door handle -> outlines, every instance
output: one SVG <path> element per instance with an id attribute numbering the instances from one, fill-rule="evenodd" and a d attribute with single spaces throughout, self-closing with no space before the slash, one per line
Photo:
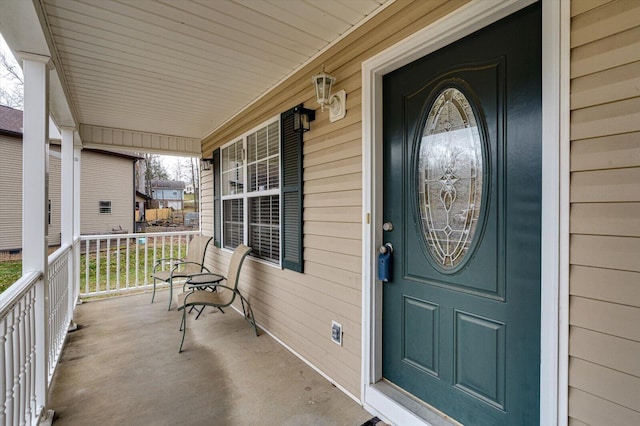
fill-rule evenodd
<path id="1" fill-rule="evenodd" d="M 392 278 L 393 249 L 392 243 L 386 243 L 379 248 L 378 263 L 378 279 L 383 282 L 389 282 Z"/>

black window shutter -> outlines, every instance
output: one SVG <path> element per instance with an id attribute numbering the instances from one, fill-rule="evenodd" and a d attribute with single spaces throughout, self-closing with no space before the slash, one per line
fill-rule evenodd
<path id="1" fill-rule="evenodd" d="M 303 138 L 302 133 L 294 130 L 294 108 L 281 114 L 281 193 L 282 197 L 281 210 L 282 242 L 282 267 L 288 269 L 303 273 L 303 237 L 302 233 L 303 221 L 303 177 L 302 158 L 303 154 L 302 147 Z"/>
<path id="2" fill-rule="evenodd" d="M 214 229 L 213 242 L 216 247 L 221 247 L 222 238 L 221 237 L 221 175 L 220 152 L 220 148 L 214 150 L 212 156 L 213 160 L 213 164 L 212 168 L 213 172 L 213 215 Z"/>

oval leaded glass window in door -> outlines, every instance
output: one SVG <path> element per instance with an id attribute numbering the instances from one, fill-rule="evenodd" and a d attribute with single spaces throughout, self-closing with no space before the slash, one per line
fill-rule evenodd
<path id="1" fill-rule="evenodd" d="M 419 205 L 422 228 L 429 253 L 439 266 L 448 270 L 457 269 L 469 253 L 479 221 L 483 191 L 483 144 L 478 126 L 478 120 L 468 98 L 461 91 L 454 87 L 446 87 L 437 94 L 428 113 L 417 155 Z"/>

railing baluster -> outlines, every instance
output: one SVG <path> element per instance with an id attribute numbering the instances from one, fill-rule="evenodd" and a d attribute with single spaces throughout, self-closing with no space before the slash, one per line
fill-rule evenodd
<path id="1" fill-rule="evenodd" d="M 116 257 L 117 261 L 116 266 L 116 291 L 118 291 L 119 293 L 120 287 L 120 238 L 118 236 L 117 240 L 117 243 L 115 251 L 116 251 Z"/>
<path id="2" fill-rule="evenodd" d="M 126 267 L 126 288 L 129 289 L 130 287 L 130 239 L 128 236 L 126 239 L 126 261 L 125 259 Z"/>
<path id="3" fill-rule="evenodd" d="M 135 267 L 135 287 L 139 287 L 139 239 L 135 239 L 135 260 L 136 258 Z"/>
<path id="4" fill-rule="evenodd" d="M 145 239 L 144 256 L 144 286 L 148 285 L 147 281 L 149 276 L 148 265 L 148 239 Z M 136 266 L 139 267 L 139 265 Z"/>
<path id="5" fill-rule="evenodd" d="M 20 312 L 19 308 L 13 310 L 12 315 L 12 363 L 11 363 L 13 382 L 13 386 L 11 391 L 12 407 L 12 415 L 14 424 L 18 424 L 20 415 L 19 410 L 19 390 L 20 386 L 19 379 L 19 366 L 20 362 L 19 353 L 19 344 L 18 325 Z"/>
<path id="6" fill-rule="evenodd" d="M 26 355 L 26 370 L 27 374 L 24 382 L 25 384 L 25 389 L 26 401 L 28 408 L 27 417 L 32 419 L 35 415 L 35 396 L 33 392 L 35 388 L 35 379 L 33 359 L 35 349 L 33 343 L 34 342 L 33 335 L 35 328 L 32 316 L 33 314 L 33 295 L 30 291 L 26 296 L 26 321 L 25 325 L 27 331 L 25 335 L 26 346 L 29 352 Z"/>
<path id="7" fill-rule="evenodd" d="M 18 379 L 19 387 L 18 391 L 19 395 L 18 402 L 19 424 L 26 424 L 26 414 L 27 408 L 26 404 L 29 399 L 25 393 L 26 389 L 19 385 L 25 383 L 26 373 L 26 355 L 27 349 L 25 345 L 26 343 L 24 338 L 26 331 L 25 327 L 26 303 L 24 297 L 19 304 L 18 336 L 18 342 L 19 342 L 17 350 L 19 362 L 19 374 Z"/>
<path id="8" fill-rule="evenodd" d="M 100 239 L 97 239 L 96 242 L 96 285 L 95 292 L 99 292 L 100 290 Z"/>
<path id="9" fill-rule="evenodd" d="M 111 239 L 109 238 L 107 239 L 106 240 L 106 261 L 105 265 L 106 285 L 106 291 L 109 292 L 110 290 L 110 285 L 111 265 L 111 261 L 110 263 L 111 255 L 111 249 L 110 251 Z"/>
<path id="10" fill-rule="evenodd" d="M 90 293 L 89 283 L 90 281 L 90 274 L 89 270 L 90 270 L 89 266 L 90 262 L 90 252 L 89 248 L 91 243 L 91 240 L 86 240 L 85 243 L 85 292 L 86 294 Z"/>
<path id="11" fill-rule="evenodd" d="M 32 373 L 31 382 L 31 388 L 30 392 L 31 396 L 31 405 L 33 414 L 36 417 L 38 404 L 36 392 L 36 384 L 38 379 L 36 373 L 36 333 L 35 310 L 35 288 L 32 288 L 29 293 L 30 301 L 30 319 L 33 326 L 29 329 L 31 330 L 30 339 L 30 346 L 31 350 L 30 355 L 31 375 Z"/>
<path id="12" fill-rule="evenodd" d="M 4 369 L 7 364 L 7 362 L 5 354 L 7 350 L 6 346 L 7 334 L 7 327 L 6 318 L 0 320 L 0 363 L 3 369 L 0 375 L 0 425 L 7 425 L 6 406 L 6 401 L 7 395 L 6 391 L 7 387 L 7 377 Z"/>

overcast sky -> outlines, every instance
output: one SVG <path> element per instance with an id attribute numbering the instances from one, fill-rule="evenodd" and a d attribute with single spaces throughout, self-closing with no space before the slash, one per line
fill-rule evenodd
<path id="1" fill-rule="evenodd" d="M 4 55 L 16 65 L 18 65 L 12 53 L 1 34 L 0 35 L 0 51 Z M 14 81 L 6 75 L 6 72 L 3 67 L 0 71 L 0 86 L 4 89 L 9 89 L 14 86 Z M 1 63 L 0 67 L 2 67 Z"/>

